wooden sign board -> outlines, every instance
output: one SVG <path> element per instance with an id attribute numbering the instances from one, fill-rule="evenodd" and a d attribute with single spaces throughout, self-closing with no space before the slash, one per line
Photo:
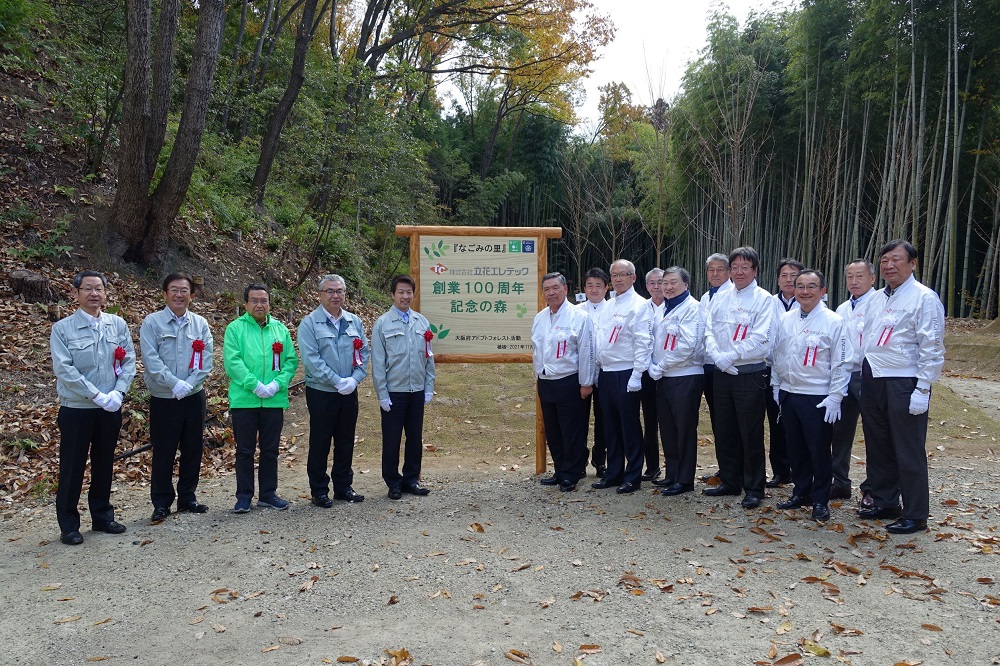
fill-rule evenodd
<path id="1" fill-rule="evenodd" d="M 410 239 L 410 274 L 417 286 L 411 307 L 428 318 L 434 333 L 435 363 L 530 363 L 532 359 L 531 328 L 535 314 L 545 306 L 539 280 L 547 271 L 547 239 L 562 237 L 561 228 L 412 226 L 396 226 L 396 234 Z M 540 406 L 536 397 L 536 474 L 545 471 L 545 443 Z"/>

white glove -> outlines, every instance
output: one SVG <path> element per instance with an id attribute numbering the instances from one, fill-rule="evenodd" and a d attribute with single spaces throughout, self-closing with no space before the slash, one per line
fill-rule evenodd
<path id="1" fill-rule="evenodd" d="M 433 399 L 433 395 L 434 395 L 433 391 L 428 391 L 424 393 L 425 401 L 425 405 L 429 403 Z"/>
<path id="2" fill-rule="evenodd" d="M 819 408 L 825 408 L 824 422 L 832 424 L 839 420 L 842 414 L 841 401 L 842 399 L 838 396 L 828 396 L 816 406 Z"/>
<path id="3" fill-rule="evenodd" d="M 267 398 L 273 397 L 277 393 L 280 388 L 280 386 L 277 380 L 273 380 L 267 384 L 265 388 L 268 392 Z"/>
<path id="4" fill-rule="evenodd" d="M 103 409 L 107 409 L 109 403 L 110 395 L 100 392 L 91 399 L 97 405 Z"/>
<path id="5" fill-rule="evenodd" d="M 271 397 L 266 386 L 262 383 L 258 381 L 257 387 L 253 390 L 254 394 L 258 397 L 262 399 L 266 399 Z"/>
<path id="6" fill-rule="evenodd" d="M 917 415 L 925 413 L 929 407 L 929 393 L 924 393 L 915 389 L 911 396 L 909 404 L 909 413 L 912 415 Z"/>
<path id="7" fill-rule="evenodd" d="M 121 392 L 114 390 L 107 394 L 108 398 L 108 404 L 104 406 L 105 411 L 111 412 L 115 412 L 119 410 L 122 404 L 123 398 Z"/>
<path id="8" fill-rule="evenodd" d="M 641 371 L 633 370 L 627 385 L 627 392 L 636 392 L 640 391 L 642 387 L 641 376 Z"/>
<path id="9" fill-rule="evenodd" d="M 716 360 L 715 364 L 718 369 L 728 374 L 734 375 L 738 375 L 738 371 L 735 367 L 733 363 L 735 359 L 735 355 L 730 352 L 721 354 Z"/>
<path id="10" fill-rule="evenodd" d="M 175 399 L 179 400 L 187 396 L 194 388 L 184 380 L 178 380 L 172 389 L 172 394 Z"/>
<path id="11" fill-rule="evenodd" d="M 389 412 L 392 404 L 391 399 L 379 400 L 379 404 L 381 409 L 386 412 Z"/>
<path id="12" fill-rule="evenodd" d="M 359 383 L 351 377 L 347 377 L 340 380 L 336 385 L 338 393 L 342 395 L 350 395 L 356 388 Z"/>
<path id="13" fill-rule="evenodd" d="M 779 399 L 780 392 L 780 388 L 778 386 L 774 386 L 772 387 L 774 403 L 779 404 L 780 404 Z"/>
<path id="14" fill-rule="evenodd" d="M 657 364 L 650 364 L 648 372 L 650 376 L 654 381 L 658 381 L 660 379 L 664 376 L 664 372 L 662 368 Z"/>

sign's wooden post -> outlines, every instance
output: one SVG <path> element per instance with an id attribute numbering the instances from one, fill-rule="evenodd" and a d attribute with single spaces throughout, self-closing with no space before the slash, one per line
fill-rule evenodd
<path id="1" fill-rule="evenodd" d="M 534 315 L 545 306 L 539 280 L 547 271 L 548 240 L 560 238 L 563 231 L 557 227 L 490 227 L 396 226 L 396 235 L 409 238 L 410 272 L 418 287 L 411 306 L 427 318 L 435 337 L 435 362 L 440 363 L 530 363 L 532 359 L 530 332 Z M 546 464 L 546 449 L 540 405 L 536 392 L 536 474 L 544 473 Z"/>

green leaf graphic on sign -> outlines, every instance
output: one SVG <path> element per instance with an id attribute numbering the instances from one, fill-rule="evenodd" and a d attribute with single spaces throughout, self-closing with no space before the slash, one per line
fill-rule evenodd
<path id="1" fill-rule="evenodd" d="M 520 319 L 524 317 L 527 313 L 527 307 L 522 304 L 516 304 L 516 310 L 517 312 L 516 317 Z"/>
<path id="2" fill-rule="evenodd" d="M 430 329 L 432 333 L 436 334 L 438 333 L 438 329 L 437 328 L 434 324 L 430 324 Z"/>
<path id="3" fill-rule="evenodd" d="M 450 329 L 444 329 L 439 333 L 438 338 L 440 339 L 444 339 L 450 333 Z"/>

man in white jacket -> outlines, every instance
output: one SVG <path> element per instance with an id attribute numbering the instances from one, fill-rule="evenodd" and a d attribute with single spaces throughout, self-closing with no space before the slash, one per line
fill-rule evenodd
<path id="1" fill-rule="evenodd" d="M 649 374 L 656 383 L 657 415 L 665 462 L 665 472 L 663 480 L 654 480 L 653 484 L 661 487 L 660 495 L 673 496 L 693 491 L 697 456 L 697 432 L 704 375 L 704 324 L 698 302 L 689 292 L 690 276 L 687 270 L 675 266 L 666 269 L 663 276 L 664 314 L 654 325 L 654 338 Z"/>
<path id="2" fill-rule="evenodd" d="M 587 456 L 587 434 L 589 422 L 585 415 L 586 399 L 590 396 L 596 373 L 596 365 L 593 323 L 585 311 L 571 305 L 567 299 L 567 282 L 562 274 L 555 272 L 542 276 L 542 290 L 547 306 L 535 316 L 532 327 L 533 362 L 546 439 L 553 462 L 554 474 L 541 480 L 542 485 L 558 485 L 563 492 L 575 491 L 578 480 L 585 476 Z"/>
<path id="3" fill-rule="evenodd" d="M 851 455 L 860 415 L 861 371 L 862 363 L 861 344 L 864 333 L 864 306 L 875 293 L 874 284 L 876 277 L 875 267 L 870 260 L 859 258 L 849 263 L 845 269 L 846 286 L 851 296 L 835 310 L 847 323 L 849 340 L 853 348 L 851 374 L 847 392 L 841 405 L 842 417 L 833 425 L 832 458 L 832 468 L 833 476 L 830 499 L 850 499 L 852 494 L 850 474 Z M 860 489 L 862 493 L 862 505 L 873 503 L 866 482 L 862 482 Z"/>
<path id="4" fill-rule="evenodd" d="M 610 278 L 605 270 L 597 266 L 587 271 L 584 276 L 584 290 L 587 300 L 579 305 L 588 315 L 595 325 L 601 312 L 608 304 L 607 295 L 609 290 Z M 607 451 L 604 436 L 602 412 L 600 405 L 600 393 L 595 374 L 595 383 L 590 397 L 586 401 L 586 418 L 589 424 L 590 418 L 591 406 L 593 406 L 594 419 L 594 443 L 591 452 L 591 463 L 595 469 L 596 476 L 602 479 L 606 470 Z"/>
<path id="5" fill-rule="evenodd" d="M 852 350 L 847 337 L 845 321 L 825 306 L 822 299 L 826 292 L 825 276 L 814 270 L 802 270 L 795 279 L 795 297 L 800 307 L 783 313 L 776 327 L 771 382 L 787 440 L 788 454 L 794 486 L 791 498 L 776 505 L 778 509 L 792 509 L 812 505 L 812 519 L 822 523 L 830 519 L 828 503 L 832 476 L 831 448 L 832 424 L 840 418 L 842 401 L 848 381 Z"/>
<path id="6" fill-rule="evenodd" d="M 759 255 L 753 247 L 745 246 L 734 249 L 729 255 L 730 271 L 734 289 L 717 294 L 706 323 L 706 354 L 716 367 L 714 377 L 716 448 L 722 482 L 718 485 L 704 489 L 703 493 L 710 496 L 738 495 L 742 490 L 746 493 L 740 504 L 746 508 L 757 508 L 763 500 L 765 479 L 764 430 L 763 425 L 767 395 L 770 391 L 767 359 L 771 351 L 775 310 L 771 295 L 759 286 L 756 279 L 760 264 Z"/>
<path id="7" fill-rule="evenodd" d="M 729 260 L 727 255 L 720 253 L 714 253 L 707 258 L 705 263 L 706 273 L 709 288 L 703 295 L 699 302 L 699 307 L 703 322 L 707 321 L 710 310 L 716 296 L 733 288 L 733 284 L 730 278 Z M 715 424 L 715 410 L 713 384 L 715 367 L 710 358 L 705 357 L 703 393 L 709 412 L 714 438 L 717 439 Z M 718 478 L 718 473 L 701 477 L 706 481 L 712 478 Z"/>
<path id="8" fill-rule="evenodd" d="M 639 397 L 642 373 L 648 369 L 652 341 L 650 308 L 646 301 L 636 293 L 633 286 L 636 278 L 634 264 L 626 260 L 618 260 L 611 265 L 610 272 L 615 295 L 604 308 L 595 325 L 597 340 L 597 357 L 600 370 L 599 380 L 607 454 L 607 469 L 603 478 L 591 486 L 598 490 L 615 486 L 620 495 L 640 490 L 642 469 L 644 460 Z"/>
<path id="9" fill-rule="evenodd" d="M 903 534 L 926 530 L 929 513 L 929 480 L 925 447 L 931 386 L 939 379 L 944 361 L 945 312 L 938 295 L 914 278 L 918 254 L 912 244 L 904 240 L 891 240 L 883 246 L 879 254 L 880 274 L 888 286 L 875 294 L 865 306 L 861 398 L 862 421 L 866 444 L 868 480 L 875 506 L 858 509 L 858 516 L 873 519 L 901 516 L 886 527 L 889 532 Z"/>

